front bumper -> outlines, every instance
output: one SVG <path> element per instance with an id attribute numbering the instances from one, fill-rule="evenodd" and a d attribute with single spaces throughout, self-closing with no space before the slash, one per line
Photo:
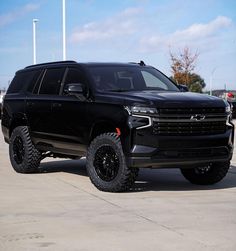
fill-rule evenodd
<path id="1" fill-rule="evenodd" d="M 148 128 L 141 130 L 135 130 L 133 137 L 133 144 L 130 152 L 126 156 L 127 165 L 130 167 L 165 168 L 178 168 L 191 167 L 206 163 L 230 161 L 233 155 L 234 135 L 234 126 L 230 125 L 225 133 L 216 135 L 188 136 L 155 136 L 150 133 Z"/>
<path id="2" fill-rule="evenodd" d="M 128 167 L 147 168 L 185 168 L 190 167 L 199 166 L 199 164 L 205 164 L 215 162 L 221 162 L 230 161 L 232 157 L 233 152 L 233 148 L 221 147 L 215 148 L 197 148 L 177 150 L 158 151 L 158 153 L 152 156 L 129 156 L 126 158 Z"/>

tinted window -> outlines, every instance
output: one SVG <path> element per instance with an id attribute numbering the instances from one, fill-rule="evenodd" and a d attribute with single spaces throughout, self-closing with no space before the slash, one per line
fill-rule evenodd
<path id="1" fill-rule="evenodd" d="M 15 74 L 15 76 L 11 82 L 11 83 L 7 91 L 8 95 L 10 93 L 15 93 L 19 92 L 21 88 L 20 83 L 18 80 L 18 76 L 21 74 L 17 74 L 17 77 Z"/>
<path id="2" fill-rule="evenodd" d="M 152 89 L 162 91 L 179 91 L 179 89 L 163 74 L 157 70 L 151 67 L 128 66 L 124 67 L 124 66 L 119 67 L 115 66 L 97 66 L 93 67 L 90 67 L 90 71 L 93 79 L 93 82 L 97 90 L 102 91 L 139 91 Z"/>
<path id="3" fill-rule="evenodd" d="M 81 70 L 73 68 L 70 68 L 68 71 L 67 76 L 66 74 L 65 85 L 64 85 L 66 88 L 66 85 L 71 84 L 80 83 L 86 85 L 86 79 L 83 72 Z"/>
<path id="4" fill-rule="evenodd" d="M 7 93 L 17 93 L 27 88 L 31 89 L 31 86 L 34 82 L 36 78 L 36 81 L 40 73 L 39 71 L 27 71 L 25 72 L 21 72 L 16 74 L 11 83 L 8 89 Z"/>
<path id="5" fill-rule="evenodd" d="M 34 88 L 39 80 L 39 75 L 40 77 L 41 70 L 36 70 L 38 71 L 34 71 L 34 73 L 31 78 L 30 84 L 27 89 L 28 92 L 32 93 L 34 89 Z"/>
<path id="6" fill-rule="evenodd" d="M 62 80 L 64 73 L 64 69 L 60 68 L 56 69 L 47 69 L 47 70 L 43 79 L 43 81 L 41 85 L 40 92 L 38 93 L 42 94 L 46 94 L 55 95 L 59 94 L 60 89 Z"/>
<path id="7" fill-rule="evenodd" d="M 74 68 L 70 69 L 69 70 L 66 77 L 65 84 L 77 83 L 86 84 L 86 82 L 83 72 L 77 69 L 72 69 Z"/>

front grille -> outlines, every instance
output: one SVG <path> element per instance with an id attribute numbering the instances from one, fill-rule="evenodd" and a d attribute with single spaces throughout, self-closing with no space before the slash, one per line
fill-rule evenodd
<path id="1" fill-rule="evenodd" d="M 158 135 L 212 135 L 225 133 L 226 129 L 226 122 L 227 116 L 225 113 L 225 108 L 170 108 L 160 109 L 160 115 L 153 120 L 153 134 Z"/>
<path id="2" fill-rule="evenodd" d="M 224 133 L 226 129 L 226 125 L 225 121 L 215 121 L 211 122 L 161 122 L 153 122 L 153 132 L 154 134 L 163 135 L 209 135 L 220 134 Z"/>
<path id="3" fill-rule="evenodd" d="M 219 107 L 215 108 L 207 107 L 209 108 L 165 108 L 159 109 L 160 113 L 160 115 L 164 115 L 173 114 L 171 115 L 178 114 L 220 114 L 225 113 L 225 108 L 223 107 L 217 108 Z"/>

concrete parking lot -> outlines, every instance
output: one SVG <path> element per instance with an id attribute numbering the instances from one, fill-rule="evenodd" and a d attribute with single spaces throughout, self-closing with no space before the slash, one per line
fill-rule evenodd
<path id="1" fill-rule="evenodd" d="M 221 182 L 213 186 L 196 186 L 189 183 L 183 178 L 178 170 L 141 170 L 138 180 L 133 191 L 126 193 L 120 193 L 116 194 L 100 192 L 91 184 L 85 169 L 85 160 L 74 161 L 68 160 L 46 160 L 41 165 L 42 173 L 24 175 L 15 173 L 10 164 L 8 156 L 8 145 L 3 142 L 2 134 L 0 134 L 0 251 L 66 250 L 70 251 L 79 250 L 119 251 L 178 250 L 236 250 L 236 156 L 234 156 L 231 168 L 226 178 Z"/>

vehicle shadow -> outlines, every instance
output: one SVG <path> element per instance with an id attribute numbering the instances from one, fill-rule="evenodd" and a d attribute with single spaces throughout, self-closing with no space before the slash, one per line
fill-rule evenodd
<path id="1" fill-rule="evenodd" d="M 157 191 L 182 191 L 205 190 L 210 190 L 230 188 L 236 187 L 236 166 L 231 165 L 231 167 L 226 177 L 220 182 L 214 185 L 206 186 L 190 184 L 182 175 L 179 169 L 140 169 L 139 175 L 137 179 L 133 188 L 128 192 L 134 192 Z M 73 160 L 53 161 L 49 162 L 41 163 L 40 167 L 41 173 L 65 172 L 81 176 L 88 176 L 86 170 L 86 162 L 85 158 L 80 160 Z"/>
<path id="2" fill-rule="evenodd" d="M 65 172 L 73 174 L 75 174 L 83 176 L 89 176 L 87 175 L 86 166 L 86 159 L 80 159 L 78 160 L 64 160 L 45 162 L 40 164 L 40 173 L 46 173 L 61 172 Z"/>
<path id="3" fill-rule="evenodd" d="M 236 166 L 231 166 L 231 167 L 226 177 L 220 182 L 216 184 L 207 186 L 201 185 L 196 185 L 192 184 L 183 177 L 179 169 L 144 169 L 140 170 L 139 176 L 135 184 L 134 191 L 178 191 L 211 190 L 231 188 L 236 187 Z"/>

